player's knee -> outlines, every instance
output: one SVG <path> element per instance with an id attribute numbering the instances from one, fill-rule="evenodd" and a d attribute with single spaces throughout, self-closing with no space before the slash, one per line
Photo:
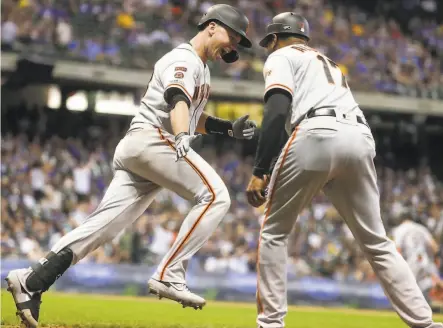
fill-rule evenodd
<path id="1" fill-rule="evenodd" d="M 363 250 L 367 255 L 376 257 L 391 253 L 395 253 L 397 252 L 396 247 L 393 241 L 387 237 L 385 238 L 380 238 L 374 239 L 371 243 L 367 243 L 363 245 Z"/>
<path id="2" fill-rule="evenodd" d="M 223 184 L 219 186 L 214 190 L 214 204 L 218 207 L 220 212 L 223 212 L 223 215 L 227 213 L 231 205 L 231 201 L 230 197 L 229 192 L 225 184 Z"/>

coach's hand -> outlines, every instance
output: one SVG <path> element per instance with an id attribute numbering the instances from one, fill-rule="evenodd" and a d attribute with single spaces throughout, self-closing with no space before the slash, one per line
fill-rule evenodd
<path id="1" fill-rule="evenodd" d="M 202 136 L 199 134 L 191 136 L 186 132 L 180 132 L 175 138 L 176 157 L 176 161 L 181 158 L 186 156 L 189 151 L 191 147 L 191 143 L 200 137 Z"/>
<path id="2" fill-rule="evenodd" d="M 246 191 L 248 202 L 251 205 L 255 207 L 259 207 L 266 202 L 266 188 L 269 181 L 269 177 L 265 175 L 261 178 L 253 175 L 250 180 Z"/>
<path id="3" fill-rule="evenodd" d="M 233 137 L 237 139 L 252 139 L 254 135 L 256 127 L 256 123 L 254 121 L 248 120 L 249 116 L 250 115 L 245 115 L 237 119 L 232 123 L 232 127 Z"/>

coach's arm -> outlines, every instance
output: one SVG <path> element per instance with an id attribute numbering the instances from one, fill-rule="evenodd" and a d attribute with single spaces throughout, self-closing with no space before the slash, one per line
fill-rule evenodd
<path id="1" fill-rule="evenodd" d="M 264 116 L 262 122 L 262 127 L 259 135 L 253 171 L 246 192 L 249 204 L 255 207 L 260 207 L 266 200 L 266 195 L 265 190 L 269 181 L 273 159 L 277 157 L 280 151 L 280 147 L 278 147 L 282 142 L 282 134 L 284 133 L 286 120 L 289 114 L 292 97 L 288 91 L 280 88 L 275 88 L 265 93 L 265 103 Z"/>
<path id="2" fill-rule="evenodd" d="M 271 163 L 278 155 L 281 149 L 278 145 L 281 145 L 283 141 L 286 142 L 285 123 L 290 111 L 290 106 L 292 101 L 292 97 L 285 89 L 276 88 L 267 92 L 265 96 L 264 116 L 263 117 L 261 130 L 259 134 L 258 143 L 253 171 L 253 175 L 260 178 L 271 173 Z"/>

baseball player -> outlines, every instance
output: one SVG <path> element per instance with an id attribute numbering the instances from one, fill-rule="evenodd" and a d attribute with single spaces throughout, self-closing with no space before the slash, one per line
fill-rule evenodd
<path id="1" fill-rule="evenodd" d="M 373 159 L 375 155 L 375 143 L 364 116 L 354 99 L 346 80 L 337 65 L 325 56 L 307 45 L 309 38 L 309 25 L 305 18 L 294 13 L 288 12 L 277 15 L 267 27 L 267 35 L 260 43 L 269 53 L 264 69 L 265 87 L 265 111 L 252 176 L 247 189 L 248 202 L 255 207 L 262 206 L 268 197 L 259 241 L 257 267 L 258 280 L 257 285 L 258 327 L 284 327 L 284 318 L 287 312 L 286 279 L 287 248 L 288 238 L 299 213 L 322 188 L 345 220 L 380 280 L 386 294 L 400 317 L 411 327 L 443 328 L 442 324 L 433 322 L 431 310 L 416 283 L 413 275 L 405 261 L 397 251 L 394 243 L 387 237 L 380 215 L 379 195 Z M 285 128 L 290 136 L 275 165 L 269 183 L 268 196 L 264 191 L 267 186 L 272 158 L 278 154 L 279 149 L 275 147 Z"/>
<path id="2" fill-rule="evenodd" d="M 203 112 L 210 92 L 210 73 L 206 62 L 221 59 L 229 63 L 235 62 L 239 57 L 237 46 L 251 47 L 251 43 L 246 34 L 249 22 L 246 16 L 232 6 L 220 4 L 210 8 L 198 24 L 199 31 L 189 43 L 180 45 L 162 57 L 156 64 L 145 94 L 141 101 L 139 113 L 135 116 L 127 133 L 116 148 L 113 163 L 115 171 L 114 177 L 97 209 L 79 227 L 65 235 L 44 258 L 30 268 L 11 271 L 6 279 L 23 323 L 30 327 L 37 327 L 41 294 L 48 289 L 69 267 L 100 246 L 114 238 L 122 229 L 131 224 L 145 211 L 161 188 L 170 189 L 182 197 L 196 203 L 186 217 L 173 245 L 161 262 L 156 272 L 148 283 L 150 292 L 179 302 L 185 307 L 201 308 L 206 304 L 204 299 L 188 290 L 185 279 L 186 263 L 202 246 L 215 230 L 230 207 L 230 199 L 226 186 L 212 167 L 191 149 L 191 143 L 197 137 L 194 132 L 226 135 L 240 139 L 249 139 L 253 137 L 255 125 L 244 116 L 232 122 L 209 116 Z"/>
<path id="3" fill-rule="evenodd" d="M 442 288 L 443 284 L 439 276 L 438 269 L 434 261 L 434 259 L 438 251 L 438 245 L 427 228 L 421 224 L 415 222 L 406 216 L 402 221 L 400 225 L 393 229 L 392 236 L 397 248 L 408 264 L 415 278 L 420 289 L 427 300 L 430 301 L 430 296 L 431 290 L 435 287 Z"/>

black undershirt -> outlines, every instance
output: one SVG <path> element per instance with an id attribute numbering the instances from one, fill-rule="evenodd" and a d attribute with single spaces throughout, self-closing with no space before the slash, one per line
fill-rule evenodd
<path id="1" fill-rule="evenodd" d="M 278 156 L 284 144 L 287 140 L 287 134 L 285 130 L 285 126 L 287 115 L 289 115 L 292 98 L 291 94 L 285 90 L 276 88 L 267 92 L 265 96 L 264 116 L 258 142 L 253 171 L 254 176 L 261 177 L 270 173 L 272 161 Z"/>

